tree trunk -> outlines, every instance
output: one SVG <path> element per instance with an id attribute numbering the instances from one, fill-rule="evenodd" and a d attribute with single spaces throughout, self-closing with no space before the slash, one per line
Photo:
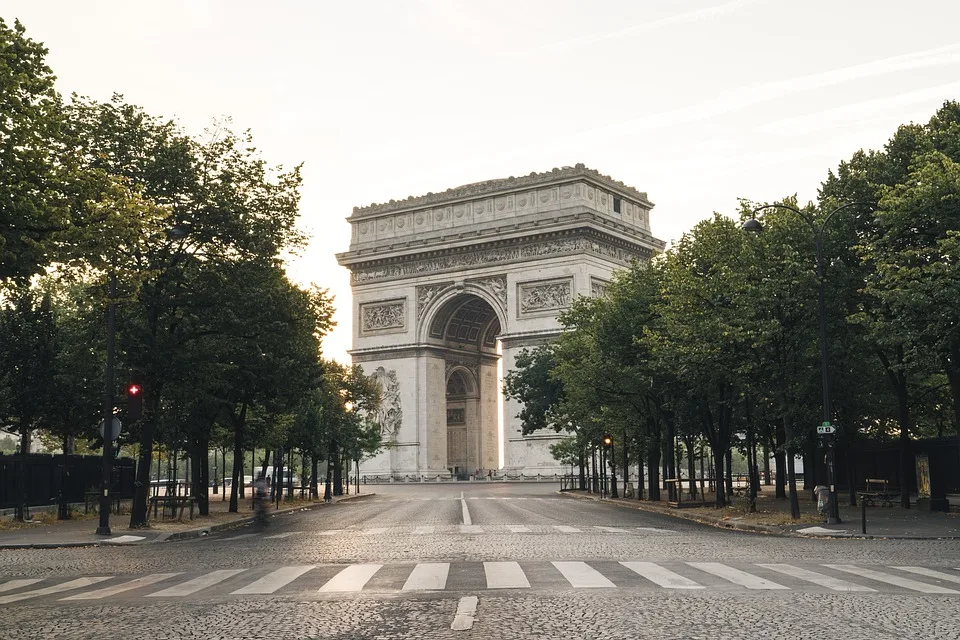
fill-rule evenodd
<path id="1" fill-rule="evenodd" d="M 719 508 L 725 507 L 727 503 L 725 492 L 724 481 L 725 476 L 724 467 L 724 462 L 725 456 L 724 452 L 716 449 L 711 442 L 711 447 L 713 451 L 713 457 L 715 468 L 716 487 L 715 502 L 715 506 Z"/>
<path id="2" fill-rule="evenodd" d="M 770 452 L 768 444 L 764 442 L 762 447 L 764 476 L 763 483 L 766 487 L 772 485 L 771 475 L 770 456 Z"/>
<path id="3" fill-rule="evenodd" d="M 131 512 L 130 528 L 141 528 L 147 526 L 148 495 L 150 488 L 150 470 L 152 462 L 153 440 L 158 412 L 161 389 L 157 383 L 152 383 L 149 379 L 145 381 L 143 390 L 146 416 L 141 422 L 141 429 L 134 495 Z"/>
<path id="4" fill-rule="evenodd" d="M 726 485 L 727 495 L 730 500 L 732 500 L 734 493 L 732 475 L 732 448 L 728 446 L 725 453 L 726 479 Z"/>
<path id="5" fill-rule="evenodd" d="M 231 495 L 229 509 L 229 513 L 237 513 L 239 506 L 239 499 L 238 492 L 241 488 L 244 458 L 243 453 L 243 436 L 247 406 L 244 403 L 238 416 L 231 415 L 234 429 L 234 452 L 232 470 L 232 478 Z"/>
<path id="6" fill-rule="evenodd" d="M 787 476 L 786 465 L 786 453 L 784 449 L 785 436 L 782 423 L 777 426 L 777 441 L 773 443 L 774 457 L 775 483 L 775 498 L 779 500 L 784 500 L 787 498 L 786 485 Z"/>
<path id="7" fill-rule="evenodd" d="M 684 439 L 687 455 L 688 478 L 689 488 L 689 496 L 693 499 L 697 499 L 696 471 L 695 448 L 695 438 L 691 435 L 687 435 Z"/>
<path id="8" fill-rule="evenodd" d="M 795 471 L 795 456 L 792 447 L 793 436 L 792 427 L 787 421 L 786 416 L 783 419 L 787 451 L 786 450 L 787 477 L 789 488 L 789 494 L 791 513 L 791 519 L 799 519 L 800 512 Z"/>
<path id="9" fill-rule="evenodd" d="M 311 456 L 311 469 L 310 492 L 311 498 L 315 500 L 319 499 L 318 483 L 319 461 L 319 456 L 314 452 Z"/>
<path id="10" fill-rule="evenodd" d="M 649 501 L 659 502 L 661 498 L 659 477 L 660 457 L 660 446 L 650 446 L 648 449 L 648 474 L 649 496 Z"/>

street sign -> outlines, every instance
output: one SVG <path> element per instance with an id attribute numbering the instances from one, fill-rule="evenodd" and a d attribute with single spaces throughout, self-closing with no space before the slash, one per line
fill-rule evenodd
<path id="1" fill-rule="evenodd" d="M 831 425 L 827 424 L 825 425 L 821 425 L 817 427 L 817 434 L 822 435 L 832 434 L 836 432 L 836 427 Z"/>
<path id="2" fill-rule="evenodd" d="M 111 427 L 110 440 L 113 441 L 117 439 L 120 433 L 121 429 L 121 422 L 117 417 L 113 417 L 111 423 Z M 102 438 L 104 436 L 104 421 L 101 421 L 98 427 L 99 432 Z"/>

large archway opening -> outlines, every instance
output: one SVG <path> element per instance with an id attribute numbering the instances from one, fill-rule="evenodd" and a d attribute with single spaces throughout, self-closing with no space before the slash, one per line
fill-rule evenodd
<path id="1" fill-rule="evenodd" d="M 460 479 L 484 475 L 500 467 L 500 395 L 498 338 L 501 332 L 500 318 L 491 304 L 479 296 L 468 293 L 461 293 L 442 304 L 431 321 L 427 341 L 433 350 L 443 356 L 445 372 L 442 389 L 431 390 L 444 399 L 445 412 L 446 458 L 445 469 Z"/>

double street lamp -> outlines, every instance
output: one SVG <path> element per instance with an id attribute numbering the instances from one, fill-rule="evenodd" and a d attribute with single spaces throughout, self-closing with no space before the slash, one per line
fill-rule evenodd
<path id="1" fill-rule="evenodd" d="M 768 209 L 778 209 L 793 212 L 809 227 L 814 236 L 816 255 L 816 271 L 818 283 L 818 304 L 820 355 L 821 360 L 823 420 L 818 432 L 824 436 L 827 452 L 827 480 L 830 494 L 829 509 L 827 520 L 828 525 L 841 523 L 836 493 L 834 436 L 835 428 L 831 423 L 831 411 L 829 384 L 827 335 L 825 297 L 825 288 L 823 268 L 823 236 L 825 227 L 838 212 L 851 207 L 869 205 L 871 203 L 854 202 L 844 204 L 830 211 L 818 225 L 815 219 L 809 214 L 789 205 L 779 204 L 764 205 L 753 210 L 750 218 L 743 223 L 742 230 L 758 234 L 763 231 L 763 225 L 757 218 L 757 214 Z"/>

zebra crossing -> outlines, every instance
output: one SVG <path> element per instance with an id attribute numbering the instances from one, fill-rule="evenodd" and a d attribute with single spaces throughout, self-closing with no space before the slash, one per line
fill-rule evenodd
<path id="1" fill-rule="evenodd" d="M 353 506 L 386 503 L 432 502 L 445 501 L 452 501 L 461 502 L 460 496 L 452 497 L 448 496 L 442 497 L 413 497 L 399 498 L 377 497 L 366 499 L 361 502 L 353 503 Z M 546 496 L 542 497 L 528 496 L 467 496 L 462 499 L 468 501 L 519 501 L 540 502 L 564 500 L 569 500 L 559 496 Z"/>
<path id="2" fill-rule="evenodd" d="M 639 536 L 656 535 L 670 535 L 678 533 L 671 529 L 648 527 L 643 527 L 587 525 L 576 526 L 562 525 L 525 525 L 503 524 L 492 525 L 456 524 L 454 525 L 423 525 L 396 527 L 379 527 L 325 530 L 321 531 L 289 531 L 273 534 L 248 533 L 206 538 L 212 542 L 238 541 L 252 538 L 270 540 L 275 540 L 316 535 L 323 536 L 351 536 L 368 537 L 406 535 L 410 536 L 437 535 L 526 534 L 536 535 L 551 534 L 618 534 Z"/>
<path id="3" fill-rule="evenodd" d="M 695 592 L 715 590 L 786 591 L 857 593 L 909 593 L 960 596 L 960 569 L 899 566 L 825 564 L 804 566 L 778 563 L 728 564 L 719 562 L 581 561 L 551 561 L 427 562 L 411 564 L 362 563 L 345 565 L 313 564 L 213 570 L 193 575 L 181 572 L 156 573 L 137 577 L 104 575 L 60 578 L 0 579 L 0 607 L 22 602 L 43 600 L 70 603 L 102 603 L 109 600 L 147 598 L 151 600 L 276 594 L 315 597 L 369 593 L 467 592 L 502 590 L 658 589 Z"/>

